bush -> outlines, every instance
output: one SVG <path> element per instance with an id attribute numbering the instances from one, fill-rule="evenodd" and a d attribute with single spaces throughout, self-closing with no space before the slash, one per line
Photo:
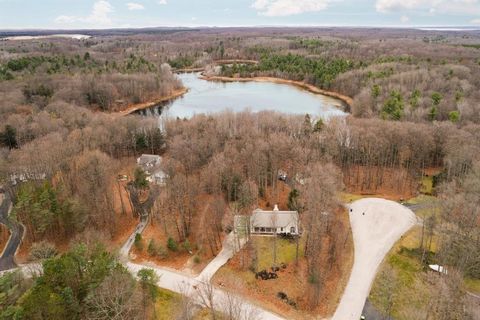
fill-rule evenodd
<path id="1" fill-rule="evenodd" d="M 168 253 L 164 246 L 160 245 L 158 245 L 156 249 L 158 250 L 156 250 L 157 256 L 159 256 L 161 258 L 166 258 L 168 255 Z"/>
<path id="2" fill-rule="evenodd" d="M 143 241 L 142 237 L 140 233 L 136 233 L 135 237 L 134 244 L 137 250 L 142 251 L 143 249 Z"/>
<path id="3" fill-rule="evenodd" d="M 191 252 L 191 245 L 188 239 L 186 239 L 185 242 L 183 242 L 182 246 L 185 251 L 190 252 Z"/>
<path id="4" fill-rule="evenodd" d="M 167 248 L 172 251 L 176 252 L 178 249 L 178 245 L 174 239 L 170 237 L 169 237 L 167 241 Z"/>
<path id="5" fill-rule="evenodd" d="M 200 257 L 197 255 L 196 254 L 193 258 L 193 262 L 196 264 L 199 264 L 201 261 Z"/>
<path id="6" fill-rule="evenodd" d="M 53 257 L 57 255 L 57 251 L 54 245 L 46 241 L 42 241 L 37 243 L 33 243 L 31 248 L 30 251 L 30 259 L 35 260 L 39 260 L 48 259 Z"/>
<path id="7" fill-rule="evenodd" d="M 157 254 L 157 247 L 153 238 L 149 242 L 147 249 L 148 254 L 151 256 L 156 256 Z"/>

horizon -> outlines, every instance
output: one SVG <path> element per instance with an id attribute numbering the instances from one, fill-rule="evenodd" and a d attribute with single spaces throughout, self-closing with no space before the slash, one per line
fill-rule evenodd
<path id="1" fill-rule="evenodd" d="M 480 0 L 411 0 L 407 1 L 395 0 L 240 0 L 233 1 L 207 0 L 193 2 L 185 0 L 89 0 L 78 3 L 62 0 L 47 0 L 40 2 L 29 0 L 0 0 L 0 30 L 98 30 L 121 29 L 166 28 L 228 28 L 271 27 L 306 27 L 319 28 L 323 27 L 372 28 L 480 28 Z"/>
<path id="2" fill-rule="evenodd" d="M 71 32 L 80 31 L 98 31 L 121 30 L 140 30 L 165 29 L 170 30 L 185 29 L 189 29 L 193 30 L 198 29 L 249 29 L 256 28 L 263 29 L 272 28 L 303 29 L 318 29 L 325 28 L 348 29 L 406 29 L 404 30 L 412 29 L 430 31 L 475 31 L 480 30 L 480 26 L 462 25 L 387 25 L 209 25 L 187 26 L 182 25 L 172 26 L 160 26 L 130 27 L 114 27 L 92 28 L 0 28 L 0 32 L 22 32 L 33 31 L 37 32 L 42 31 L 50 32 L 59 31 Z"/>

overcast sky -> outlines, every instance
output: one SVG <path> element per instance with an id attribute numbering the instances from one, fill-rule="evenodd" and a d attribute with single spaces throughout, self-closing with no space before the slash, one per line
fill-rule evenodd
<path id="1" fill-rule="evenodd" d="M 324 26 L 480 26 L 480 0 L 128 0 L 124 1 L 118 0 L 0 0 L 0 29 L 39 28 L 59 29 L 131 27 L 174 26 L 242 26 L 281 25 L 292 26 L 301 25 Z"/>

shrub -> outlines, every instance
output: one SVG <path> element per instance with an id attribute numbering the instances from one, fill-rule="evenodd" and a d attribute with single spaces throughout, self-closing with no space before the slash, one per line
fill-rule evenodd
<path id="1" fill-rule="evenodd" d="M 30 250 L 30 258 L 33 260 L 41 260 L 51 258 L 57 255 L 57 251 L 54 245 L 46 241 L 40 241 L 42 242 L 34 243 L 32 246 Z"/>
<path id="2" fill-rule="evenodd" d="M 151 256 L 156 256 L 157 254 L 157 247 L 153 238 L 149 242 L 147 249 L 148 254 Z"/>
<path id="3" fill-rule="evenodd" d="M 196 254 L 193 258 L 193 262 L 196 264 L 199 264 L 201 261 L 200 257 L 197 255 Z"/>
<path id="4" fill-rule="evenodd" d="M 453 123 L 454 123 L 458 122 L 460 118 L 460 114 L 459 111 L 451 111 L 448 116 L 450 121 Z"/>
<path id="5" fill-rule="evenodd" d="M 159 256 L 161 258 L 166 258 L 168 255 L 168 253 L 164 246 L 160 245 L 158 245 L 156 249 L 158 250 L 156 250 L 157 256 Z"/>
<path id="6" fill-rule="evenodd" d="M 143 249 L 143 241 L 142 237 L 140 233 L 136 233 L 135 237 L 134 244 L 137 250 L 142 251 Z"/>
<path id="7" fill-rule="evenodd" d="M 167 241 L 167 247 L 169 250 L 174 251 L 174 252 L 178 250 L 178 245 L 174 239 L 170 237 L 169 237 Z"/>
<path id="8" fill-rule="evenodd" d="M 188 239 L 187 239 L 183 242 L 182 246 L 185 251 L 190 252 L 191 252 L 191 245 Z"/>

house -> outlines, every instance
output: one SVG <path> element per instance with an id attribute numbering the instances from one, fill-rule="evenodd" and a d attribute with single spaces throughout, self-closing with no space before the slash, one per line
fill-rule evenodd
<path id="1" fill-rule="evenodd" d="M 300 232 L 299 227 L 299 216 L 297 211 L 280 211 L 276 204 L 273 211 L 269 211 L 258 209 L 254 210 L 251 216 L 247 218 L 244 216 L 235 216 L 235 229 L 236 231 L 249 228 L 250 234 L 278 234 L 299 235 Z"/>
<path id="2" fill-rule="evenodd" d="M 160 185 L 164 184 L 168 176 L 161 168 L 162 159 L 161 156 L 155 155 L 146 154 L 142 154 L 137 160 L 137 165 L 146 173 L 147 177 L 147 181 Z"/>
<path id="3" fill-rule="evenodd" d="M 139 165 L 146 172 L 150 169 L 154 168 L 161 165 L 162 160 L 161 156 L 157 155 L 143 154 L 137 159 L 137 165 Z"/>

